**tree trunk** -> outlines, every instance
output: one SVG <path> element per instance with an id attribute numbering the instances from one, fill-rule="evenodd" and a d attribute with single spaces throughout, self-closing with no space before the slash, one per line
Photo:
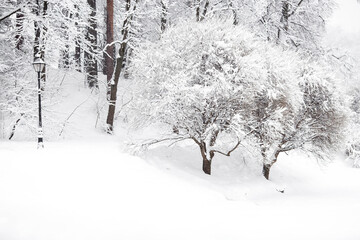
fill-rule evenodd
<path id="1" fill-rule="evenodd" d="M 107 8 L 106 25 L 107 29 L 106 30 L 106 40 L 108 45 L 110 45 L 114 40 L 114 4 L 113 0 L 107 0 Z M 105 69 L 107 77 L 107 81 L 108 85 L 110 85 L 114 70 L 115 53 L 115 49 L 113 45 L 109 46 L 108 46 L 106 50 L 105 63 L 104 69 Z"/>
<path id="2" fill-rule="evenodd" d="M 60 68 L 68 69 L 70 66 L 70 54 L 69 35 L 69 29 L 68 22 L 64 23 L 62 23 L 62 29 L 64 30 L 65 40 L 65 48 L 61 50 L 61 58 L 59 62 Z M 62 12 L 64 16 L 69 17 L 71 20 L 72 16 L 68 10 L 65 10 Z"/>
<path id="3" fill-rule="evenodd" d="M 262 172 L 264 177 L 268 180 L 269 180 L 269 177 L 271 165 L 269 164 L 263 164 L 263 168 Z"/>
<path id="4" fill-rule="evenodd" d="M 202 168 L 205 174 L 211 175 L 211 161 L 207 160 L 209 159 L 203 158 L 203 166 Z"/>
<path id="5" fill-rule="evenodd" d="M 207 0 L 204 7 L 202 15 L 200 19 L 201 21 L 204 20 L 208 10 L 209 4 L 209 0 Z"/>
<path id="6" fill-rule="evenodd" d="M 24 38 L 22 34 L 23 30 L 23 25 L 24 17 L 25 17 L 21 10 L 16 14 L 16 37 L 15 35 L 16 43 L 16 48 L 19 50 L 21 50 L 22 44 L 23 46 Z M 18 0 L 17 2 L 19 6 L 22 4 L 22 0 Z"/>
<path id="7" fill-rule="evenodd" d="M 161 0 L 161 7 L 162 11 L 161 16 L 161 33 L 163 33 L 165 31 L 167 22 L 167 17 L 168 11 L 167 6 L 164 2 L 164 0 Z"/>
<path id="8" fill-rule="evenodd" d="M 90 50 L 85 52 L 86 67 L 87 77 L 87 81 L 88 85 L 90 88 L 94 88 L 94 87 L 98 88 L 98 74 L 97 76 L 98 69 L 97 60 L 94 58 L 97 46 L 97 32 L 96 11 L 96 0 L 87 0 L 88 3 L 91 9 L 91 11 L 89 19 L 89 26 L 87 29 L 86 39 L 90 44 Z"/>
<path id="9" fill-rule="evenodd" d="M 42 42 L 40 50 L 41 57 L 45 62 L 46 41 L 47 29 L 46 25 L 45 25 L 48 7 L 48 1 L 44 1 L 43 4 L 43 25 L 42 32 L 43 30 L 42 37 Z M 41 79 L 44 84 L 46 82 L 46 65 L 45 65 L 41 74 Z M 44 91 L 44 85 L 41 88 L 42 91 Z"/>
<path id="10" fill-rule="evenodd" d="M 17 120 L 13 126 L 9 137 L 9 140 L 11 140 L 15 134 L 16 128 L 17 127 L 19 122 L 21 121 L 23 115 L 24 115 L 23 112 L 18 120 L 17 118 Z"/>
<path id="11" fill-rule="evenodd" d="M 284 41 L 284 34 L 288 34 L 287 33 L 289 29 L 289 25 L 290 9 L 289 3 L 286 1 L 284 1 L 282 7 L 281 17 L 280 21 L 281 25 L 278 29 L 277 44 L 279 44 Z"/>
<path id="12" fill-rule="evenodd" d="M 102 71 L 103 75 L 107 75 L 107 66 L 106 62 L 107 54 L 107 48 L 106 44 L 108 43 L 107 38 L 107 34 L 108 30 L 107 23 L 108 20 L 107 3 L 104 7 L 104 20 L 106 29 L 105 33 L 103 37 L 103 41 L 105 45 L 103 46 L 105 47 L 103 53 L 103 58 L 101 62 L 102 62 Z"/>
<path id="13" fill-rule="evenodd" d="M 201 20 L 200 11 L 201 11 L 200 8 L 200 0 L 196 0 L 196 5 L 195 3 L 196 7 L 196 21 L 200 22 L 199 21 Z"/>
<path id="14" fill-rule="evenodd" d="M 210 154 L 210 159 L 208 159 L 206 145 L 204 142 L 201 142 L 199 145 L 201 154 L 203 161 L 202 169 L 205 174 L 211 175 L 211 167 L 213 155 L 213 154 L 214 153 Z"/>
<path id="15" fill-rule="evenodd" d="M 34 61 L 36 58 L 40 58 L 45 61 L 45 46 L 44 39 L 47 30 L 45 26 L 42 26 L 42 29 L 41 26 L 40 21 L 35 21 L 34 24 L 35 35 L 34 44 L 33 51 L 34 49 Z M 40 17 L 41 10 L 41 6 L 38 0 L 36 2 L 36 6 L 33 10 L 36 15 Z M 42 82 L 46 82 L 46 67 L 45 65 L 41 74 L 41 78 Z M 44 19 L 47 13 L 47 8 L 48 4 L 47 1 L 44 1 L 43 8 L 43 15 Z M 41 88 L 42 92 L 44 90 L 44 86 L 42 86 Z M 42 36 L 41 34 L 41 29 L 43 32 Z"/>
<path id="16" fill-rule="evenodd" d="M 233 5 L 233 3 L 234 2 L 230 1 L 229 6 L 231 8 L 233 15 L 233 25 L 237 25 L 239 24 L 238 15 L 236 10 Z"/>
<path id="17" fill-rule="evenodd" d="M 205 16 L 207 13 L 209 5 L 210 4 L 209 0 L 206 0 L 203 10 L 201 12 L 201 0 L 197 0 L 195 6 L 196 4 L 196 21 L 200 22 L 200 21 L 204 20 Z"/>
<path id="18" fill-rule="evenodd" d="M 81 37 L 77 36 L 75 38 L 75 52 L 74 56 L 75 64 L 75 68 L 78 72 L 82 72 L 82 66 L 81 55 L 80 38 Z M 79 16 L 78 10 L 79 12 L 79 8 L 76 4 L 74 7 L 76 9 L 74 19 L 75 17 L 75 26 L 79 32 L 79 26 L 78 22 Z"/>
<path id="19" fill-rule="evenodd" d="M 134 12 L 136 11 L 137 1 L 137 0 L 135 2 L 132 11 L 131 15 L 129 14 L 131 5 L 130 0 L 126 0 L 126 12 L 130 15 L 124 20 L 122 32 L 123 36 L 122 43 L 119 50 L 119 56 L 116 60 L 116 65 L 115 69 L 114 78 L 110 83 L 110 93 L 109 106 L 107 118 L 107 133 L 111 134 L 113 133 L 114 123 L 115 111 L 117 96 L 117 87 L 122 70 L 124 66 L 123 64 L 125 57 L 127 46 L 127 42 L 129 33 L 130 23 L 133 18 Z"/>
<path id="20" fill-rule="evenodd" d="M 263 162 L 264 162 L 263 166 L 263 170 L 262 172 L 264 177 L 268 180 L 269 180 L 269 176 L 271 167 L 276 163 L 278 156 L 280 153 L 280 151 L 279 150 L 275 151 L 275 152 L 273 156 L 273 159 L 271 161 L 267 161 L 265 154 L 262 153 L 262 154 L 264 158 Z M 269 162 L 271 163 L 268 163 Z"/>
<path id="21" fill-rule="evenodd" d="M 41 57 L 40 54 L 40 39 L 41 31 L 39 21 L 34 21 L 34 25 L 35 35 L 34 44 L 33 48 L 34 60 L 37 58 Z M 40 8 L 39 1 L 37 0 L 36 3 L 37 3 L 33 11 L 37 17 L 38 16 L 40 15 Z"/>

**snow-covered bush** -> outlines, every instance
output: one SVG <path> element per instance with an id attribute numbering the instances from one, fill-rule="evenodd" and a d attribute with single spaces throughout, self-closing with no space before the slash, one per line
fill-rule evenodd
<path id="1" fill-rule="evenodd" d="M 35 124 L 36 110 L 36 77 L 31 65 L 32 56 L 25 53 L 15 48 L 14 38 L 13 35 L 9 29 L 12 29 L 10 18 L 9 21 L 8 28 L 4 29 L 4 31 L 0 31 L 0 52 L 1 56 L 0 61 L 0 84 L 1 88 L 0 93 L 0 124 L 1 128 L 0 133 L 0 138 L 12 138 L 20 125 L 25 125 L 31 130 L 35 130 L 37 125 Z M 0 30 L 3 30 L 5 24 L 0 25 Z"/>
<path id="2" fill-rule="evenodd" d="M 360 109 L 359 105 L 360 101 L 360 91 L 357 87 L 350 92 L 351 98 L 351 105 L 350 103 L 351 114 L 350 118 L 351 120 L 348 127 L 347 135 L 347 139 L 346 150 L 347 160 L 350 160 L 353 165 L 353 167 L 360 168 L 360 137 L 358 133 L 359 133 L 360 129 Z"/>
<path id="3" fill-rule="evenodd" d="M 272 99 L 281 103 L 273 109 L 272 118 L 282 119 L 296 103 L 300 89 L 296 81 L 296 75 L 293 69 L 296 65 L 296 56 L 286 53 L 270 44 L 256 38 L 241 26 L 233 26 L 231 22 L 225 22 L 217 20 L 210 20 L 202 23 L 185 22 L 168 29 L 159 41 L 154 43 L 148 42 L 143 44 L 136 53 L 131 68 L 135 84 L 136 95 L 133 107 L 135 111 L 134 116 L 138 116 L 134 121 L 141 125 L 155 123 L 168 124 L 171 136 L 163 137 L 169 140 L 179 140 L 192 139 L 199 147 L 203 162 L 203 172 L 211 174 L 211 162 L 216 153 L 228 156 L 239 146 L 241 141 L 255 130 L 256 120 L 245 117 L 249 115 L 261 101 L 268 101 Z M 269 122 L 268 130 L 276 126 Z M 231 144 L 225 144 L 219 139 L 225 139 Z M 259 100 L 260 95 L 265 98 Z"/>
<path id="4" fill-rule="evenodd" d="M 331 74 L 325 73 L 325 66 L 320 66 L 316 63 L 307 61 L 299 61 L 300 67 L 297 72 L 298 76 L 296 81 L 300 89 L 300 104 L 288 101 L 287 94 L 295 94 L 289 89 L 282 89 L 282 98 L 268 99 L 261 98 L 262 102 L 256 103 L 256 110 L 251 116 L 259 122 L 254 127 L 253 135 L 257 138 L 263 159 L 263 174 L 268 180 L 271 166 L 277 161 L 279 154 L 296 149 L 302 150 L 320 159 L 326 158 L 330 152 L 338 148 L 342 140 L 343 133 L 346 120 L 345 108 L 334 87 L 333 78 Z M 283 115 L 276 118 L 273 117 L 277 109 L 283 109 Z"/>

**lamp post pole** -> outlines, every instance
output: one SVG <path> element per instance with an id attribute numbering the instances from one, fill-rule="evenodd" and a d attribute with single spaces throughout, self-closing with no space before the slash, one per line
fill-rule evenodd
<path id="1" fill-rule="evenodd" d="M 33 66 L 35 71 L 38 75 L 38 148 L 42 148 L 44 147 L 43 142 L 43 138 L 42 119 L 42 115 L 41 96 L 42 91 L 41 88 L 41 74 L 44 69 L 45 65 L 45 62 L 40 58 L 38 57 L 34 59 Z"/>
<path id="2" fill-rule="evenodd" d="M 38 148 L 44 148 L 43 142 L 43 138 L 42 121 L 42 115 L 41 98 L 41 73 L 39 70 L 38 75 L 38 111 L 39 119 L 38 126 Z"/>

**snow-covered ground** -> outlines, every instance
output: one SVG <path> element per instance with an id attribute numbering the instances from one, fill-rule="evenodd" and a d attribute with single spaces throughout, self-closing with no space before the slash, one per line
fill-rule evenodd
<path id="1" fill-rule="evenodd" d="M 214 170 L 214 176 L 206 176 L 200 172 L 200 158 L 192 159 L 190 150 L 181 156 L 188 168 L 180 167 L 177 149 L 168 150 L 166 155 L 152 152 L 152 157 L 145 160 L 124 153 L 120 144 L 112 137 L 103 137 L 101 141 L 85 142 L 69 141 L 46 143 L 44 150 L 37 150 L 34 142 L 1 142 L 0 178 L 0 240 L 63 240 L 122 239 L 133 240 L 152 239 L 156 240 L 169 239 L 223 240 L 240 239 L 338 239 L 355 240 L 360 239 L 359 223 L 360 209 L 360 171 L 339 162 L 322 167 L 306 158 L 290 156 L 281 159 L 272 172 L 272 182 L 265 181 L 259 174 L 246 174 L 247 167 L 243 164 L 234 165 L 217 158 Z M 278 193 L 277 189 L 284 188 L 286 193 Z M 239 170 L 237 177 L 231 167 Z M 229 174 L 234 178 L 227 178 Z"/>

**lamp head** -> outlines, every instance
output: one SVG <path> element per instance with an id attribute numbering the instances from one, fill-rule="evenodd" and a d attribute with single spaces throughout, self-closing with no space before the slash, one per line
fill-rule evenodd
<path id="1" fill-rule="evenodd" d="M 34 69 L 37 73 L 42 72 L 46 64 L 45 63 L 42 59 L 37 57 L 37 58 L 34 59 L 33 65 Z"/>

